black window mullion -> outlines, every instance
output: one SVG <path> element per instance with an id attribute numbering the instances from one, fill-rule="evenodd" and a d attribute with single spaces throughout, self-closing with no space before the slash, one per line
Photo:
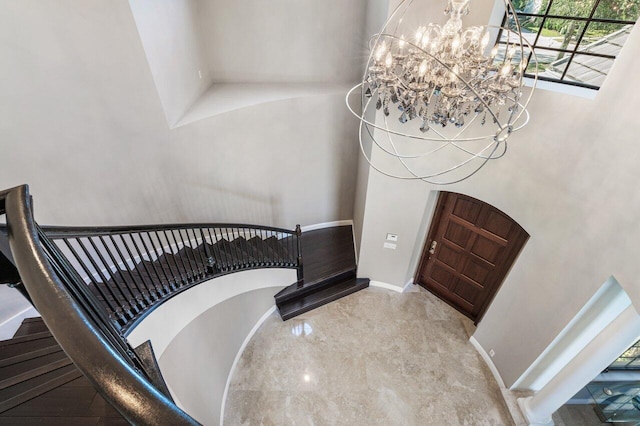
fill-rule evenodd
<path id="1" fill-rule="evenodd" d="M 592 21 L 592 19 L 599 5 L 601 0 L 596 0 L 588 18 L 580 35 L 575 44 L 573 52 L 569 58 L 566 66 L 560 79 L 564 80 L 569 69 L 572 63 L 574 57 L 578 49 L 586 31 Z"/>

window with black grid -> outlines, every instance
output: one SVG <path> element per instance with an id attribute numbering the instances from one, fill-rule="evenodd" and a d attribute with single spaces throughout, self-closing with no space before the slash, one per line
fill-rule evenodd
<path id="1" fill-rule="evenodd" d="M 517 15 L 506 18 L 510 28 L 515 29 L 517 19 L 524 38 L 531 44 L 537 57 L 537 66 L 530 54 L 525 75 L 532 78 L 536 65 L 539 79 L 596 89 L 600 88 L 614 61 L 631 32 L 640 12 L 640 0 L 512 0 Z M 502 30 L 498 39 L 499 51 L 506 52 L 509 44 L 517 44 L 515 32 Z"/>

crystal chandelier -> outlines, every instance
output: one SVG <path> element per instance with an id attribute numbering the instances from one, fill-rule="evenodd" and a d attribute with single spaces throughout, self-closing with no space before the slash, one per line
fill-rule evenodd
<path id="1" fill-rule="evenodd" d="M 414 0 L 404 0 L 391 14 L 380 33 L 373 36 L 371 50 L 363 81 L 347 94 L 347 106 L 360 120 L 360 145 L 364 155 L 373 168 L 388 176 L 403 179 L 417 179 L 436 184 L 456 183 L 476 173 L 488 160 L 500 158 L 506 153 L 508 136 L 525 126 L 530 119 L 526 109 L 533 90 L 527 96 L 523 92 L 523 71 L 534 74 L 533 87 L 537 79 L 537 61 L 529 43 L 523 38 L 511 1 L 505 0 L 504 7 L 510 28 L 498 26 L 481 26 L 463 27 L 462 18 L 469 13 L 469 0 L 449 0 L 445 13 L 449 18 L 444 25 L 431 24 L 408 28 L 406 23 L 417 15 L 411 12 Z M 361 113 L 351 106 L 350 97 L 359 90 L 361 97 Z M 532 61 L 528 70 L 528 57 Z"/>

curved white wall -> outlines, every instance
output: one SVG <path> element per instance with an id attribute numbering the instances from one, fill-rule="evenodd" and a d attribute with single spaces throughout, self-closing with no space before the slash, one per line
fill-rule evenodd
<path id="1" fill-rule="evenodd" d="M 211 425 L 218 424 L 227 380 L 235 359 L 245 340 L 261 317 L 274 305 L 274 295 L 285 286 L 296 281 L 296 271 L 288 269 L 260 269 L 230 274 L 198 285 L 165 302 L 144 319 L 128 336 L 128 340 L 134 347 L 150 339 L 163 375 L 178 405 L 202 424 Z"/>
<path id="2" fill-rule="evenodd" d="M 150 339 L 156 356 L 160 358 L 176 336 L 200 316 L 219 304 L 239 295 L 250 292 L 267 288 L 273 291 L 270 306 L 274 304 L 273 296 L 282 288 L 296 282 L 297 278 L 295 269 L 257 269 L 233 273 L 204 282 L 173 297 L 158 307 L 146 317 L 128 334 L 127 339 L 132 346 L 135 347 Z M 265 309 L 260 314 L 264 313 Z"/>

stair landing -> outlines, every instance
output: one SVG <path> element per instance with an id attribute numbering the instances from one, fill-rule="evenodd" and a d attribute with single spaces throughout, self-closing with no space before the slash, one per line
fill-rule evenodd
<path id="1" fill-rule="evenodd" d="M 301 286 L 294 284 L 280 291 L 275 297 L 278 310 L 283 320 L 287 320 L 321 306 L 365 288 L 369 286 L 369 279 L 356 279 L 356 262 L 352 226 L 340 226 L 306 232 L 302 233 L 302 255 L 304 263 L 304 280 Z"/>

